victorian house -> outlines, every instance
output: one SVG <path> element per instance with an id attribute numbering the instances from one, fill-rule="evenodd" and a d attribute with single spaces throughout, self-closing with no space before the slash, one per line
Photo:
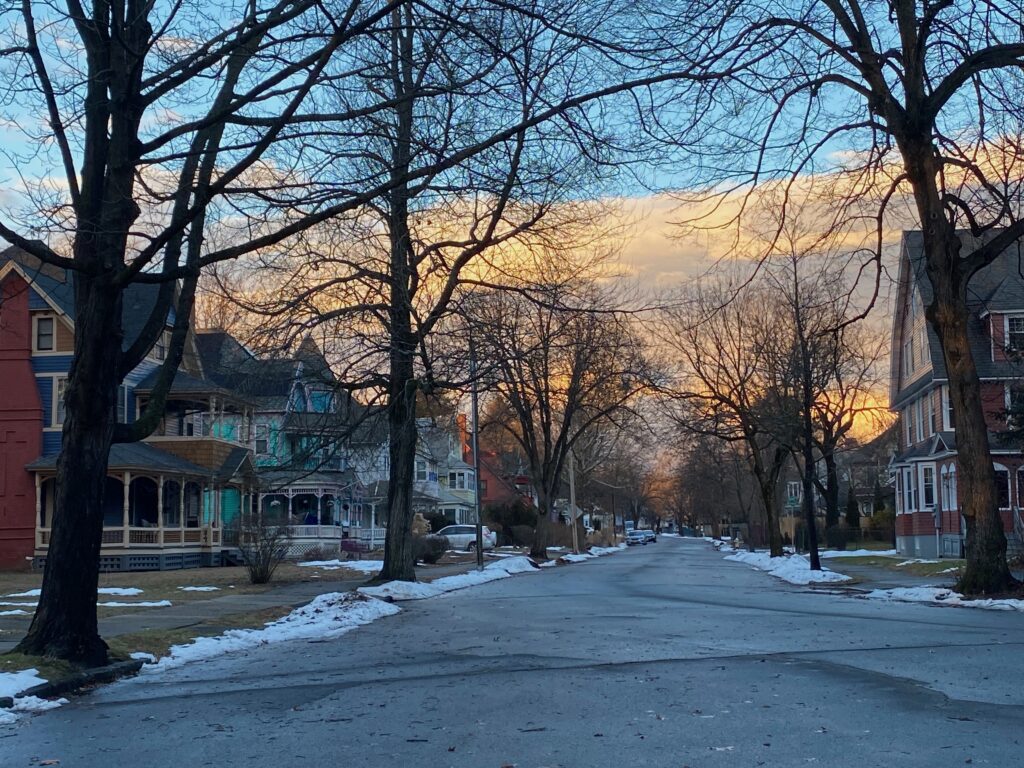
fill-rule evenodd
<path id="1" fill-rule="evenodd" d="M 957 480 L 956 426 L 949 400 L 949 388 L 938 338 L 924 318 L 924 307 L 931 299 L 931 287 L 926 275 L 921 232 L 905 232 L 901 247 L 896 309 L 894 313 L 890 373 L 890 406 L 898 415 L 898 450 L 890 466 L 896 483 L 896 543 L 900 554 L 918 557 L 962 557 L 965 532 Z M 1010 541 L 1019 544 L 1020 518 L 1019 508 L 1024 491 L 1021 447 L 1003 438 L 1011 402 L 1017 397 L 1024 368 L 1020 361 L 1024 348 L 1024 244 L 1018 241 L 972 278 L 968 291 L 969 329 L 972 349 L 979 374 L 984 409 L 989 431 L 998 503 Z M 959 235 L 967 248 L 973 247 L 972 236 L 964 231 Z"/>

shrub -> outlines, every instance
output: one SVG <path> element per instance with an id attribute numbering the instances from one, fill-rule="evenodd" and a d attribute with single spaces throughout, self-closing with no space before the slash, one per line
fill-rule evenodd
<path id="1" fill-rule="evenodd" d="M 244 565 L 252 584 L 265 584 L 270 582 L 279 564 L 287 557 L 291 541 L 290 529 L 287 524 L 274 521 L 268 521 L 257 515 L 245 515 L 239 529 L 239 547 Z"/>
<path id="2" fill-rule="evenodd" d="M 838 525 L 827 529 L 825 533 L 825 539 L 827 547 L 837 550 L 845 550 L 847 543 L 847 531 Z"/>
<path id="3" fill-rule="evenodd" d="M 414 555 L 416 562 L 420 562 L 428 564 L 436 564 L 449 548 L 449 541 L 445 536 L 428 535 L 414 538 Z"/>
<path id="4" fill-rule="evenodd" d="M 510 529 L 511 542 L 513 546 L 522 547 L 528 547 L 532 546 L 535 533 L 535 529 L 531 526 L 527 525 L 513 525 Z"/>

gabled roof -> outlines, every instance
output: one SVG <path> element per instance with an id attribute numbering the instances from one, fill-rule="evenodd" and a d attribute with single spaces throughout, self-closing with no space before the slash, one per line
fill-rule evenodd
<path id="1" fill-rule="evenodd" d="M 993 312 L 1024 311 L 1024 241 L 1018 240 L 972 277 L 967 290 L 967 302 L 970 313 L 968 327 L 971 348 L 980 379 L 1014 378 L 1020 375 L 1020 365 L 1007 361 L 993 361 L 986 314 Z M 933 293 L 927 274 L 922 232 L 917 230 L 903 232 L 898 283 L 896 312 L 894 313 L 890 376 L 890 399 L 892 407 L 898 407 L 904 401 L 928 387 L 936 380 L 946 380 L 947 374 L 938 337 L 929 323 L 926 327 L 932 373 L 914 381 L 905 387 L 899 388 L 903 338 L 898 338 L 903 326 L 904 308 L 911 299 L 911 290 L 918 292 L 925 307 L 932 301 Z M 958 234 L 962 244 L 962 254 L 968 255 L 1000 232 L 995 229 L 978 238 L 963 229 Z"/>
<path id="2" fill-rule="evenodd" d="M 15 246 L 11 246 L 0 252 L 0 267 L 9 262 L 13 262 L 39 295 L 73 323 L 75 319 L 74 286 L 75 275 L 72 271 L 44 263 L 30 254 Z M 122 345 L 125 350 L 137 339 L 155 306 L 160 288 L 159 284 L 130 283 L 123 294 L 122 328 L 124 335 Z"/>

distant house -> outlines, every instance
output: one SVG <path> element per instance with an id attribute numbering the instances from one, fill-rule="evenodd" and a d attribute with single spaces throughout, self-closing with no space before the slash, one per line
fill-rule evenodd
<path id="1" fill-rule="evenodd" d="M 112 446 L 105 492 L 101 568 L 111 570 L 193 567 L 220 563 L 223 550 L 222 534 L 226 524 L 252 501 L 258 483 L 243 431 L 228 426 L 227 419 L 246 424 L 253 417 L 252 403 L 205 378 L 193 336 L 188 338 L 182 364 L 168 395 L 166 413 L 157 435 L 142 442 Z M 0 405 L 0 568 L 40 567 L 47 557 L 54 510 L 56 464 L 65 412 L 63 397 L 72 361 L 75 322 L 73 274 L 42 263 L 13 246 L 0 253 L 0 380 L 4 386 Z M 166 319 L 167 329 L 140 364 L 126 376 L 117 397 L 117 417 L 130 424 L 145 404 L 153 374 L 163 361 L 173 316 Z M 125 348 L 134 342 L 154 307 L 157 285 L 135 284 L 125 294 L 123 323 Z"/>
<path id="2" fill-rule="evenodd" d="M 965 530 L 957 481 L 956 427 L 949 399 L 949 389 L 938 337 L 925 321 L 924 308 L 933 296 L 926 274 L 921 232 L 906 232 L 902 242 L 896 307 L 894 311 L 890 373 L 890 407 L 898 414 L 899 446 L 890 468 L 896 480 L 896 542 L 901 554 L 920 557 L 963 556 Z M 979 376 L 994 465 L 997 497 L 1006 533 L 1019 545 L 1015 524 L 1024 487 L 1021 449 L 996 438 L 1005 429 L 1007 407 L 1020 391 L 1021 364 L 1014 359 L 1024 351 L 1024 246 L 1018 241 L 972 278 L 969 290 L 969 337 Z M 962 231 L 959 236 L 968 249 L 975 247 L 970 234 Z"/>
<path id="3" fill-rule="evenodd" d="M 196 330 L 188 334 L 183 360 L 173 379 L 160 423 L 146 440 L 111 447 L 106 490 L 101 568 L 105 570 L 161 569 L 217 565 L 237 550 L 241 515 L 248 511 L 290 526 L 293 556 L 315 550 L 333 552 L 348 536 L 377 547 L 384 543 L 390 463 L 386 411 L 357 403 L 346 391 L 312 338 L 304 339 L 293 354 L 261 357 L 222 330 Z M 0 443 L 0 568 L 40 567 L 46 560 L 54 510 L 56 466 L 64 414 L 63 395 L 74 354 L 74 274 L 43 264 L 15 247 L 0 253 Z M 470 522 L 475 505 L 474 469 L 464 461 L 457 426 L 420 419 L 413 491 L 416 512 L 443 510 L 459 522 Z M 131 423 L 147 404 L 166 353 L 173 317 L 167 317 L 167 331 L 156 342 L 146 359 L 126 376 L 118 394 L 118 420 Z M 125 348 L 133 342 L 152 312 L 158 286 L 137 283 L 127 290 L 124 307 Z"/>

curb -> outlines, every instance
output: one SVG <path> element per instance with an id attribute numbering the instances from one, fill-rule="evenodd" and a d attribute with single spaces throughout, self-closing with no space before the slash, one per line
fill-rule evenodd
<path id="1" fill-rule="evenodd" d="M 0 708 L 12 708 L 15 699 L 31 696 L 42 698 L 50 698 L 73 692 L 92 685 L 112 682 L 117 679 L 137 673 L 143 665 L 143 660 L 127 660 L 102 667 L 89 669 L 49 682 L 35 686 L 20 692 L 13 697 L 6 697 L 0 698 Z"/>

